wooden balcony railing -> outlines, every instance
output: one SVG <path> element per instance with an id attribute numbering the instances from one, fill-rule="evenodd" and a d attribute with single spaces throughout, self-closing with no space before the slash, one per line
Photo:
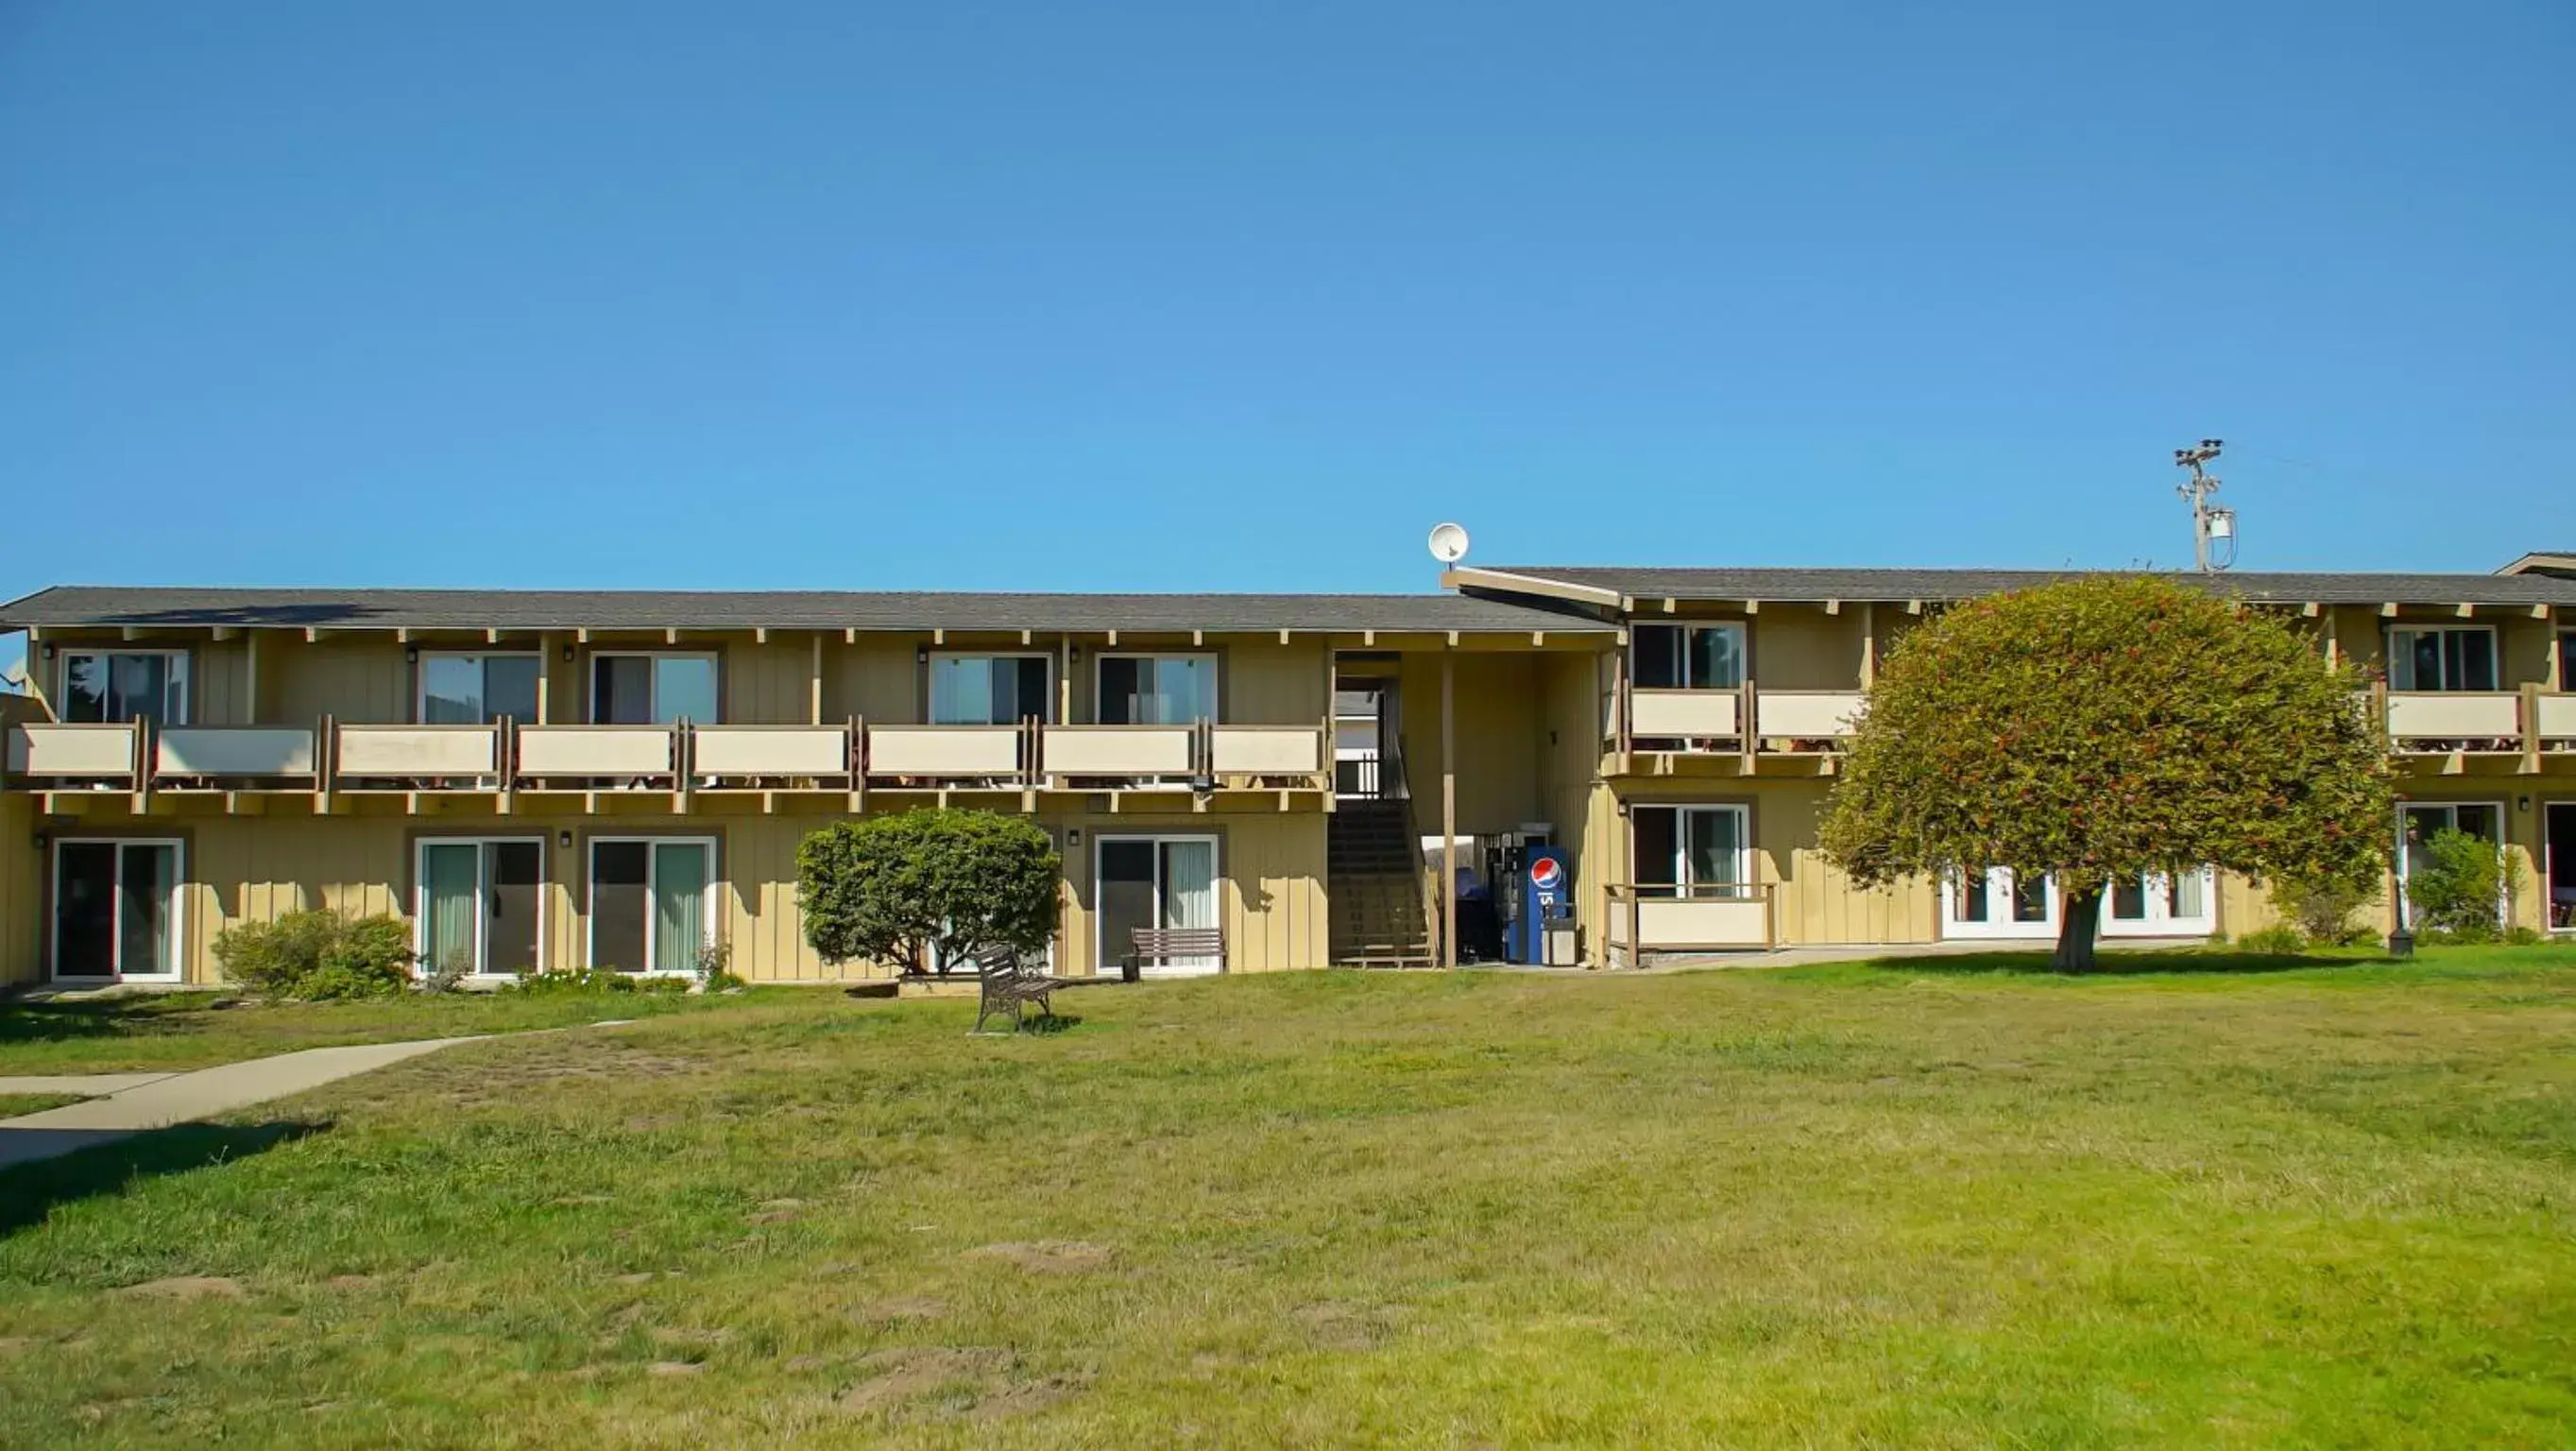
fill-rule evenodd
<path id="1" fill-rule="evenodd" d="M 1776 944 L 1776 889 L 1767 883 L 1683 888 L 1611 884 L 1606 888 L 1609 898 L 1606 943 L 1610 960 L 1617 965 L 1638 966 L 1649 953 L 1707 952 L 1769 949 Z"/>
<path id="2" fill-rule="evenodd" d="M 2366 706 L 2383 725 L 2392 749 L 2402 756 L 2473 757 L 2521 757 L 2523 771 L 2539 772 L 2544 756 L 2576 752 L 2576 694 L 2552 691 L 2533 683 L 2512 691 L 2392 691 L 2376 686 L 2368 695 Z"/>
<path id="3" fill-rule="evenodd" d="M 1623 755 L 1641 751 L 1679 755 L 1821 755 L 1847 746 L 1866 701 L 1861 691 L 1759 689 L 1749 681 L 1739 687 L 1716 689 L 1633 688 L 1609 698 L 1610 747 Z"/>
<path id="4" fill-rule="evenodd" d="M 5 784 L 23 789 L 299 790 L 402 793 L 667 789 L 672 791 L 930 789 L 1332 789 L 1323 727 L 1274 725 L 1086 726 L 937 726 L 841 724 L 780 726 L 420 725 L 339 724 L 326 718 L 313 727 L 157 727 L 146 721 L 105 725 L 32 722 L 6 726 Z"/>

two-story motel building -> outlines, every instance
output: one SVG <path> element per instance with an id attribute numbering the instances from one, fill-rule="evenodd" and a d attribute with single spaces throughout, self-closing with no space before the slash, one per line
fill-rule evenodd
<path id="1" fill-rule="evenodd" d="M 227 926 L 316 905 L 409 917 L 425 959 L 493 978 L 540 966 L 683 972 L 714 941 L 756 982 L 885 976 L 889 964 L 824 964 L 803 939 L 794 881 L 797 842 L 831 819 L 943 803 L 1027 814 L 1055 838 L 1066 866 L 1056 972 L 1112 972 L 1137 926 L 1218 926 L 1226 947 L 1197 972 L 1436 962 L 1481 949 L 1490 848 L 1544 832 L 1574 866 L 1572 961 L 1601 967 L 1679 953 L 2054 936 L 2059 903 L 2048 881 L 1923 881 L 1871 892 L 1848 885 L 1816 852 L 1817 823 L 1865 691 L 1889 648 L 1945 603 L 2054 576 L 1950 570 L 1453 568 L 1433 595 L 718 594 L 54 587 L 0 608 L 0 627 L 26 632 L 31 696 L 0 700 L 0 983 L 215 982 L 212 940 Z M 2236 574 L 2214 586 L 2299 621 L 2326 658 L 2359 662 L 2379 679 L 2368 701 L 2404 762 L 2394 842 L 2452 825 L 2494 839 L 2527 870 L 2515 920 L 2543 931 L 2576 929 L 2576 559 L 2542 553 L 2492 575 Z M 2260 889 L 2208 872 L 2119 885 L 2106 909 L 2105 934 L 2179 938 L 2248 931 L 2273 920 Z M 1443 835 L 1468 887 L 1444 903 Z M 2376 911 L 2384 929 L 2402 912 L 2395 880 Z"/>

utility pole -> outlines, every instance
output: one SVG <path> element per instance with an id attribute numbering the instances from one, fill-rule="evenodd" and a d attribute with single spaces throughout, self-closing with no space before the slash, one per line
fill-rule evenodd
<path id="1" fill-rule="evenodd" d="M 2221 485 L 2221 479 L 2206 472 L 2204 466 L 2219 457 L 2223 444 L 2219 439 L 2203 439 L 2194 447 L 2174 450 L 2174 462 L 2190 471 L 2191 479 L 2176 490 L 2191 507 L 2194 525 L 2195 568 L 2200 573 L 2209 573 L 2231 567 L 2235 559 L 2235 511 L 2209 501 Z M 2220 542 L 2226 545 L 2226 559 L 2213 560 L 2213 544 Z"/>

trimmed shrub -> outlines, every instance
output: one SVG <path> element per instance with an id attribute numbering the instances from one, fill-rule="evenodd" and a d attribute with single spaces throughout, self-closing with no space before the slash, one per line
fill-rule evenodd
<path id="1" fill-rule="evenodd" d="M 2303 952 L 2310 943 L 2298 927 L 2285 922 L 2244 934 L 2236 943 L 2237 949 L 2248 954 L 2271 956 L 2291 956 Z"/>
<path id="2" fill-rule="evenodd" d="M 228 979 L 265 995 L 296 1001 L 389 996 L 408 988 L 415 956 L 410 925 L 403 918 L 382 914 L 355 919 L 328 908 L 290 913 L 268 922 L 244 922 L 221 932 L 211 946 Z"/>
<path id="3" fill-rule="evenodd" d="M 2510 909 L 2516 875 L 2496 843 L 2447 827 L 2422 842 L 2411 864 L 2407 889 L 2419 935 L 2463 943 L 2494 942 L 2502 936 L 2501 916 Z"/>
<path id="4" fill-rule="evenodd" d="M 888 816 L 837 822 L 806 837 L 798 848 L 799 894 L 807 940 L 828 963 L 865 959 L 919 972 L 934 958 L 957 964 L 983 948 L 1005 946 L 1027 954 L 1042 951 L 1056 931 L 1062 863 L 1047 832 L 1023 818 L 975 810 L 919 809 Z"/>

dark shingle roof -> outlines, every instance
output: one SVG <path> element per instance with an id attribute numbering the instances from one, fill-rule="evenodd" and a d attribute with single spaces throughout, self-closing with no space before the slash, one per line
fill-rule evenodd
<path id="1" fill-rule="evenodd" d="M 1473 575 L 1509 575 L 1611 591 L 1632 599 L 1755 600 L 1770 601 L 1960 599 L 2105 571 L 1876 568 L 1632 568 L 1576 566 L 1479 566 L 1462 583 L 1481 592 L 1501 588 Z M 2576 605 L 2576 580 L 2538 575 L 2392 573 L 2228 572 L 2208 577 L 2217 590 L 2258 601 L 2358 604 Z M 2172 577 L 2189 582 L 2203 577 L 2178 573 Z"/>
<path id="2" fill-rule="evenodd" d="M 1604 631 L 1610 626 L 1555 610 L 1457 595 L 1247 594 L 1039 594 L 1035 593 L 544 591 L 199 588 L 56 586 L 0 607 L 0 627 L 149 626 L 177 627 L 240 626 L 449 629 L 778 629 L 1134 631 Z"/>

